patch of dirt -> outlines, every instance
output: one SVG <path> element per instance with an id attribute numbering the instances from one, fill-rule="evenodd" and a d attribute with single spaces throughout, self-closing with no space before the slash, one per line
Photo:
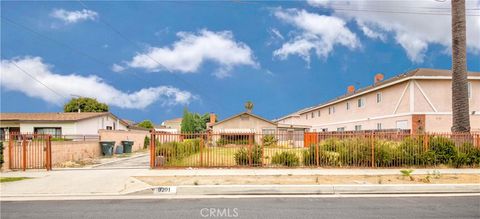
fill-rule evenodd
<path id="1" fill-rule="evenodd" d="M 98 164 L 99 162 L 98 160 L 94 159 L 83 159 L 85 160 L 73 161 L 68 161 L 60 163 L 54 164 L 54 167 L 57 168 L 73 168 L 82 167 L 90 165 Z"/>
<path id="2" fill-rule="evenodd" d="M 251 175 L 241 176 L 155 176 L 137 176 L 136 178 L 144 182 L 153 186 L 168 186 L 191 185 L 273 185 L 299 185 L 330 184 L 417 184 L 421 183 L 430 184 L 453 184 L 480 183 L 480 174 L 446 174 L 444 175 L 413 175 L 412 179 L 407 176 L 398 175 L 364 176 L 353 175 L 341 176 L 311 175 L 280 175 L 258 176 Z"/>

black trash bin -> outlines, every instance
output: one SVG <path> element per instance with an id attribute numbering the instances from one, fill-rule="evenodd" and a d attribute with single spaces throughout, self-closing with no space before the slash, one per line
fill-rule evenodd
<path id="1" fill-rule="evenodd" d="M 115 141 L 100 141 L 100 145 L 102 150 L 103 155 L 106 156 L 112 156 L 113 154 L 113 150 L 115 143 Z"/>
<path id="2" fill-rule="evenodd" d="M 126 153 L 131 153 L 132 151 L 132 147 L 134 143 L 133 141 L 122 141 L 123 148 L 123 152 Z"/>

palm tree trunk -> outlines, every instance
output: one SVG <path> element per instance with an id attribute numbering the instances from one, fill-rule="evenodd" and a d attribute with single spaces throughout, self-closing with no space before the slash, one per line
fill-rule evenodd
<path id="1" fill-rule="evenodd" d="M 453 121 L 451 130 L 454 132 L 469 132 L 470 130 L 469 110 L 468 89 L 467 73 L 466 54 L 466 28 L 465 5 L 465 0 L 451 0 L 452 8 L 452 113 Z"/>

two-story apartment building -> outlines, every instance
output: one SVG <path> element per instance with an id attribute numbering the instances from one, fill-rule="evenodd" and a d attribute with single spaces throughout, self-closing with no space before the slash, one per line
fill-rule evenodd
<path id="1" fill-rule="evenodd" d="M 310 127 L 310 131 L 337 131 L 399 129 L 409 129 L 413 132 L 423 131 L 436 132 L 450 132 L 452 123 L 452 109 L 451 70 L 417 69 L 383 81 L 383 75 L 377 74 L 371 86 L 356 90 L 351 85 L 347 90 L 346 94 L 322 104 L 300 110 L 276 120 L 278 124 L 297 125 L 306 125 Z M 480 72 L 468 72 L 468 78 L 469 104 L 471 116 L 471 131 L 480 131 Z"/>

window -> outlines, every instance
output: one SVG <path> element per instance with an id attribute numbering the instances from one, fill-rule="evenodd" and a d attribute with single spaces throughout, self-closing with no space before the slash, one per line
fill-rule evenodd
<path id="1" fill-rule="evenodd" d="M 345 131 L 345 127 L 341 127 L 337 128 L 338 133 L 339 132 L 341 132 Z"/>
<path id="2" fill-rule="evenodd" d="M 468 82 L 468 98 L 471 98 L 472 94 L 472 86 L 471 82 Z"/>
<path id="3" fill-rule="evenodd" d="M 377 123 L 377 130 L 381 130 L 382 128 L 382 124 L 381 123 Z"/>
<path id="4" fill-rule="evenodd" d="M 328 132 L 328 128 L 322 128 L 322 130 L 321 128 L 322 132 Z"/>
<path id="5" fill-rule="evenodd" d="M 328 109 L 328 113 L 331 114 L 332 112 L 332 110 L 330 106 Z"/>
<path id="6" fill-rule="evenodd" d="M 362 108 L 365 107 L 365 98 L 362 98 L 358 99 L 358 108 Z"/>
<path id="7" fill-rule="evenodd" d="M 305 114 L 305 119 L 308 120 L 308 114 Z"/>
<path id="8" fill-rule="evenodd" d="M 382 101 L 382 93 L 380 92 L 376 94 L 376 102 L 379 103 Z"/>
<path id="9" fill-rule="evenodd" d="M 332 109 L 333 109 L 333 113 L 335 113 L 335 106 L 333 106 Z"/>
<path id="10" fill-rule="evenodd" d="M 112 130 L 112 126 L 106 126 L 107 131 L 108 130 Z"/>
<path id="11" fill-rule="evenodd" d="M 408 121 L 406 120 L 399 120 L 401 121 L 396 121 L 396 128 L 399 129 L 408 129 Z"/>
<path id="12" fill-rule="evenodd" d="M 348 101 L 346 104 L 346 109 L 349 110 L 350 109 L 350 105 Z"/>
<path id="13" fill-rule="evenodd" d="M 320 114 L 320 110 L 318 110 L 318 117 L 320 117 L 321 113 Z"/>
<path id="14" fill-rule="evenodd" d="M 360 125 L 355 125 L 355 131 L 361 131 L 362 130 L 362 126 Z"/>
<path id="15" fill-rule="evenodd" d="M 311 113 L 311 118 L 314 118 L 315 116 L 314 112 Z"/>
<path id="16" fill-rule="evenodd" d="M 51 137 L 60 138 L 62 135 L 62 131 L 61 127 L 34 127 L 34 133 L 41 134 L 48 134 L 53 136 Z"/>

